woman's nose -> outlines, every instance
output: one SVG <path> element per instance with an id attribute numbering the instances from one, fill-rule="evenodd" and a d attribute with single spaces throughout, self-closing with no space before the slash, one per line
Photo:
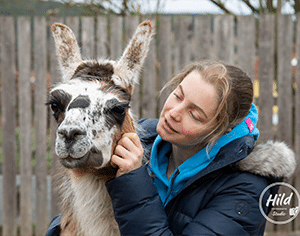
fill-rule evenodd
<path id="1" fill-rule="evenodd" d="M 170 111 L 170 116 L 174 121 L 179 122 L 181 121 L 182 115 L 182 109 L 179 107 L 175 107 L 171 110 Z"/>

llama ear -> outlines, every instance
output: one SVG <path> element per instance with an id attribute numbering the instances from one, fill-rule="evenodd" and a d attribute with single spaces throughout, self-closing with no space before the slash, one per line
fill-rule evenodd
<path id="1" fill-rule="evenodd" d="M 63 76 L 63 81 L 66 81 L 70 79 L 78 66 L 82 61 L 80 53 L 80 50 L 75 36 L 71 29 L 65 25 L 58 23 L 54 23 L 52 26 L 52 33 L 54 38 L 55 44 L 56 52 L 60 66 Z"/>
<path id="2" fill-rule="evenodd" d="M 145 21 L 139 25 L 136 30 L 134 35 L 130 41 L 123 54 L 115 67 L 115 76 L 113 76 L 113 79 L 116 84 L 127 87 L 129 86 L 133 86 L 137 79 L 139 74 L 139 70 L 140 70 L 146 57 L 148 52 L 152 34 L 152 25 L 150 21 Z"/>

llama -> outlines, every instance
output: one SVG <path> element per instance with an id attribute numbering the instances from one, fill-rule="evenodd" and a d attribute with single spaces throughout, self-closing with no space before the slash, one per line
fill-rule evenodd
<path id="1" fill-rule="evenodd" d="M 114 178 L 117 170 L 110 165 L 110 159 L 116 145 L 122 134 L 135 131 L 134 121 L 130 112 L 130 102 L 134 84 L 147 54 L 152 34 L 151 21 L 145 21 L 138 26 L 133 37 L 118 61 L 100 59 L 96 60 L 82 60 L 79 47 L 71 29 L 62 24 L 56 23 L 52 25 L 52 31 L 54 38 L 57 56 L 62 74 L 62 82 L 51 90 L 48 103 L 58 124 L 55 150 L 60 160 L 61 170 L 59 176 L 62 201 L 61 235 L 111 235 L 115 236 L 120 234 L 114 215 L 111 201 L 105 186 L 105 182 Z"/>

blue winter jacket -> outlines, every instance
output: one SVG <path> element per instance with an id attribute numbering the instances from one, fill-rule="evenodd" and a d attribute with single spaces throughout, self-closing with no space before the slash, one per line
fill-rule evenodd
<path id="1" fill-rule="evenodd" d="M 144 235 L 158 236 L 181 235 L 263 235 L 266 221 L 259 209 L 259 198 L 264 189 L 273 182 L 278 181 L 280 176 L 272 177 L 272 173 L 262 176 L 241 170 L 237 167 L 236 163 L 245 158 L 254 148 L 254 136 L 245 136 L 228 144 L 220 150 L 213 161 L 205 168 L 188 181 L 164 207 L 146 164 L 140 168 L 106 183 L 107 189 L 112 199 L 116 221 L 118 222 L 121 234 L 125 236 Z M 145 152 L 150 154 L 153 143 L 157 135 L 156 128 L 158 120 L 152 119 L 146 119 L 139 122 L 143 129 L 139 136 L 144 146 Z M 45 236 L 55 235 L 59 233 L 60 216 L 56 216 L 51 223 Z M 266 215 L 271 209 L 264 208 Z M 262 201 L 266 203 L 267 198 Z M 260 172 L 256 169 L 255 173 Z"/>

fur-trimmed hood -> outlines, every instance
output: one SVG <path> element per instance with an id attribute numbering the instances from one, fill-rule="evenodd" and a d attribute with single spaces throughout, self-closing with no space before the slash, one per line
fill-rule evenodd
<path id="1" fill-rule="evenodd" d="M 268 177 L 283 178 L 290 178 L 293 174 L 296 168 L 296 161 L 294 153 L 285 143 L 276 141 L 269 140 L 268 142 L 255 146 L 253 150 L 247 157 L 236 163 L 236 166 L 241 170 Z"/>

